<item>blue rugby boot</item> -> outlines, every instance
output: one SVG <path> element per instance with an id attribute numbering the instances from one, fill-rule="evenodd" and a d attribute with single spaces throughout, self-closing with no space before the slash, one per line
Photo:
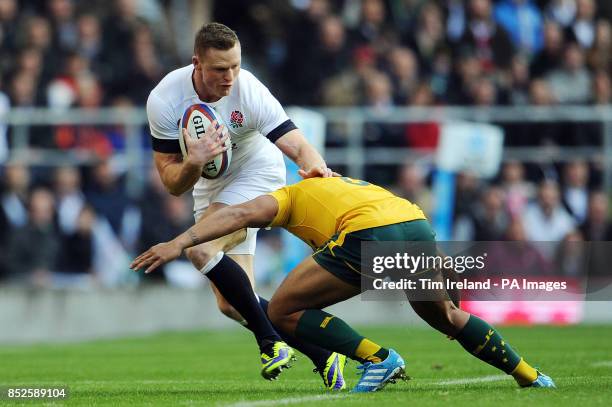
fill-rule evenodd
<path id="1" fill-rule="evenodd" d="M 393 349 L 389 349 L 389 355 L 385 360 L 379 363 L 375 363 L 367 362 L 357 368 L 364 371 L 357 385 L 351 391 L 351 393 L 360 393 L 377 391 L 382 389 L 389 383 L 395 383 L 397 379 L 408 380 L 405 371 L 405 363 L 401 356 Z"/>
<path id="2" fill-rule="evenodd" d="M 544 388 L 556 388 L 556 386 L 552 378 L 544 374 L 539 371 L 537 371 L 537 378 L 530 384 L 525 386 L 521 386 L 521 387 Z"/>

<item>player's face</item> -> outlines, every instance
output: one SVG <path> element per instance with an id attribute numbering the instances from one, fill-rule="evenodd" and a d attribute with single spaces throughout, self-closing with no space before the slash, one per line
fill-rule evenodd
<path id="1" fill-rule="evenodd" d="M 240 71 L 241 59 L 241 48 L 238 42 L 233 48 L 226 50 L 221 50 L 213 48 L 207 49 L 203 55 L 193 57 L 193 63 L 195 70 L 195 74 L 199 76 L 196 82 L 200 96 L 204 98 L 206 102 L 213 102 L 225 96 L 229 95 L 231 89 L 235 82 Z"/>

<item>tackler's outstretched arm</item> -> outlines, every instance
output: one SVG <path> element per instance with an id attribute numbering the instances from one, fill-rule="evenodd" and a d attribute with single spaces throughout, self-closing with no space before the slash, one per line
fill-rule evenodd
<path id="1" fill-rule="evenodd" d="M 264 227 L 269 225 L 274 219 L 278 210 L 278 202 L 272 196 L 264 195 L 243 204 L 226 207 L 217 211 L 212 215 L 204 218 L 186 231 L 170 241 L 155 245 L 134 259 L 129 268 L 135 270 L 146 268 L 145 273 L 149 273 L 160 266 L 179 257 L 184 249 L 219 238 L 246 227 Z"/>

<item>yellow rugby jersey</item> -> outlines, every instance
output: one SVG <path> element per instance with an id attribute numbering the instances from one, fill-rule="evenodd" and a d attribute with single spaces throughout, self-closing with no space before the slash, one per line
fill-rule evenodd
<path id="1" fill-rule="evenodd" d="M 278 202 L 280 208 L 270 226 L 278 226 L 283 227 L 314 248 L 320 247 L 334 235 L 339 234 L 336 243 L 341 245 L 346 234 L 360 230 L 414 220 L 427 218 L 421 209 L 416 205 L 380 187 L 366 182 L 345 177 L 333 177 L 331 178 L 310 178 L 270 193 Z"/>

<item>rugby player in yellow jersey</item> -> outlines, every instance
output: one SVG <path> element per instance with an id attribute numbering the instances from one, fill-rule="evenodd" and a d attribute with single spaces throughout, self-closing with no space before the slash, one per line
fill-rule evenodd
<path id="1" fill-rule="evenodd" d="M 228 234 L 246 227 L 282 226 L 317 250 L 291 271 L 270 300 L 268 314 L 274 325 L 286 333 L 347 356 L 362 363 L 359 367 L 364 373 L 352 392 L 367 392 L 379 390 L 387 384 L 405 376 L 405 361 L 392 349 L 385 348 L 359 334 L 341 319 L 321 310 L 359 294 L 361 289 L 359 270 L 361 259 L 361 241 L 406 241 L 435 242 L 435 235 L 419 207 L 373 184 L 344 177 L 307 179 L 242 204 L 226 207 L 198 223 L 171 241 L 154 246 L 136 258 L 130 266 L 134 269 L 146 268 L 147 273 L 161 265 L 180 256 L 184 249 Z M 455 339 L 471 354 L 510 375 L 523 387 L 555 387 L 553 380 L 527 364 L 493 327 L 479 318 L 460 309 L 449 300 L 410 302 L 416 313 L 434 328 Z"/>

